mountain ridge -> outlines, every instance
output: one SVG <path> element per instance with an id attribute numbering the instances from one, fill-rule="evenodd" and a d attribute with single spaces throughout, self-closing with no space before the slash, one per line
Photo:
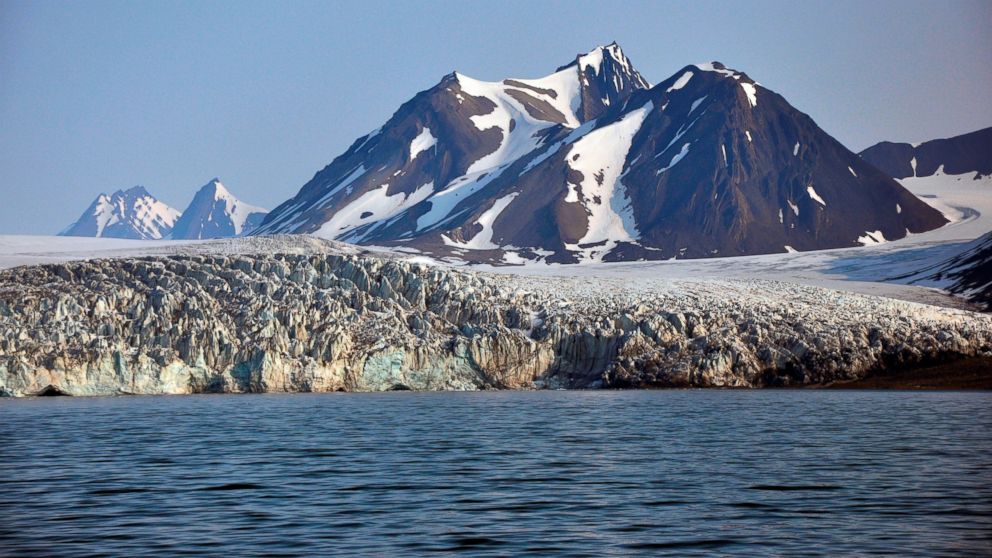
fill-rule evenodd
<path id="1" fill-rule="evenodd" d="M 936 174 L 957 175 L 975 172 L 977 178 L 992 176 L 992 126 L 955 136 L 931 140 L 917 144 L 901 142 L 882 141 L 862 151 L 859 155 L 891 176 L 897 179 L 932 176 Z"/>
<path id="2" fill-rule="evenodd" d="M 454 72 L 403 105 L 382 127 L 358 140 L 307 183 L 298 194 L 275 209 L 254 234 L 305 233 L 354 243 L 385 245 L 463 261 L 515 264 L 533 260 L 555 263 L 709 257 L 842 247 L 878 243 L 944 225 L 944 217 L 821 130 L 813 120 L 743 73 L 714 62 L 688 66 L 651 88 L 616 44 L 599 47 L 542 78 L 482 82 Z"/>
<path id="3" fill-rule="evenodd" d="M 168 236 L 181 213 L 153 196 L 141 185 L 125 189 L 121 189 L 109 194 L 101 193 L 97 197 L 76 221 L 57 234 L 60 236 L 104 237 L 149 240 L 158 240 Z"/>

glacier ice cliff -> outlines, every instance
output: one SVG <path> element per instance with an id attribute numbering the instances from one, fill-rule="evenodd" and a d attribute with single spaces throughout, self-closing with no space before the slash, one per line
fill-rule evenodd
<path id="1" fill-rule="evenodd" d="M 314 239 L 298 240 L 257 238 L 240 240 L 236 250 L 191 249 L 186 253 L 81 261 L 20 267 L 0 272 L 0 393 L 28 396 L 52 389 L 74 395 L 332 391 L 522 389 L 528 388 L 749 387 L 812 385 L 859 378 L 870 372 L 938 360 L 992 354 L 992 316 L 769 280 L 693 280 L 533 277 L 467 271 L 364 251 Z"/>

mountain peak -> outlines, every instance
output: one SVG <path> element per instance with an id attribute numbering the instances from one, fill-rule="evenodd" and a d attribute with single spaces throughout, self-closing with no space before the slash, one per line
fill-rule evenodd
<path id="1" fill-rule="evenodd" d="M 575 59 L 567 64 L 557 67 L 556 72 L 575 66 L 579 66 L 580 71 L 584 71 L 588 68 L 597 73 L 602 66 L 604 60 L 609 60 L 631 73 L 636 73 L 640 76 L 633 67 L 630 61 L 623 52 L 619 44 L 615 40 L 607 45 L 600 45 L 585 53 L 580 53 L 576 55 Z M 648 84 L 645 80 L 643 84 Z"/>
<path id="2" fill-rule="evenodd" d="M 714 73 L 746 83 L 757 83 L 744 72 L 728 67 L 722 63 L 717 61 L 693 64 L 688 69 L 694 68 L 704 72 Z"/>
<path id="3" fill-rule="evenodd" d="M 221 199 L 229 197 L 233 197 L 231 193 L 217 177 L 214 177 L 198 191 L 205 193 L 214 199 Z"/>
<path id="4" fill-rule="evenodd" d="M 129 199 L 147 196 L 151 196 L 144 186 L 136 185 L 126 189 L 120 189 L 114 192 L 110 197 L 123 197 Z"/>
<path id="5" fill-rule="evenodd" d="M 201 239 L 231 237 L 248 233 L 261 223 L 268 211 L 265 209 L 247 204 L 236 198 L 216 176 L 199 189 L 192 201 L 175 225 L 172 231 L 172 239 Z"/>
<path id="6" fill-rule="evenodd" d="M 519 263 L 529 259 L 555 263 L 709 257 L 834 248 L 900 237 L 944 224 L 940 214 L 862 161 L 775 94 L 718 61 L 688 66 L 651 89 L 615 42 L 576 56 L 571 63 L 542 78 L 482 82 L 455 72 L 454 80 L 404 104 L 377 134 L 362 137 L 269 215 L 255 234 L 306 233 L 347 242 L 402 246 L 436 256 L 478 261 Z"/>
<path id="7" fill-rule="evenodd" d="M 65 236 L 107 237 L 150 240 L 161 239 L 169 234 L 181 213 L 155 198 L 142 186 L 138 185 L 125 189 L 117 190 L 112 195 L 100 194 L 78 220 L 59 234 Z"/>

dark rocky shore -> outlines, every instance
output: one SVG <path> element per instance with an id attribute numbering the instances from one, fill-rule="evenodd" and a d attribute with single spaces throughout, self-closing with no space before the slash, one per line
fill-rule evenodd
<path id="1" fill-rule="evenodd" d="M 857 380 L 835 382 L 825 387 L 833 389 L 886 389 L 909 390 L 992 390 L 992 357 L 976 357 L 953 360 L 949 362 L 911 367 L 907 369 L 885 370 L 870 374 Z"/>

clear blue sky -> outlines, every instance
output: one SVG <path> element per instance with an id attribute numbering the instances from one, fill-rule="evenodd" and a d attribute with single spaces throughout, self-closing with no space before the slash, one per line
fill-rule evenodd
<path id="1" fill-rule="evenodd" d="M 779 92 L 855 152 L 882 139 L 913 141 L 949 136 L 992 125 L 992 1 L 608 2 L 469 1 L 437 2 L 181 2 L 1 1 L 0 17 L 0 233 L 51 234 L 73 221 L 98 193 L 141 184 L 169 204 L 183 210 L 197 188 L 216 175 L 246 202 L 272 207 L 285 200 L 359 136 L 381 125 L 400 104 L 453 70 L 482 79 L 542 76 L 594 46 L 616 40 L 648 80 L 656 84 L 688 63 L 720 60 Z"/>

